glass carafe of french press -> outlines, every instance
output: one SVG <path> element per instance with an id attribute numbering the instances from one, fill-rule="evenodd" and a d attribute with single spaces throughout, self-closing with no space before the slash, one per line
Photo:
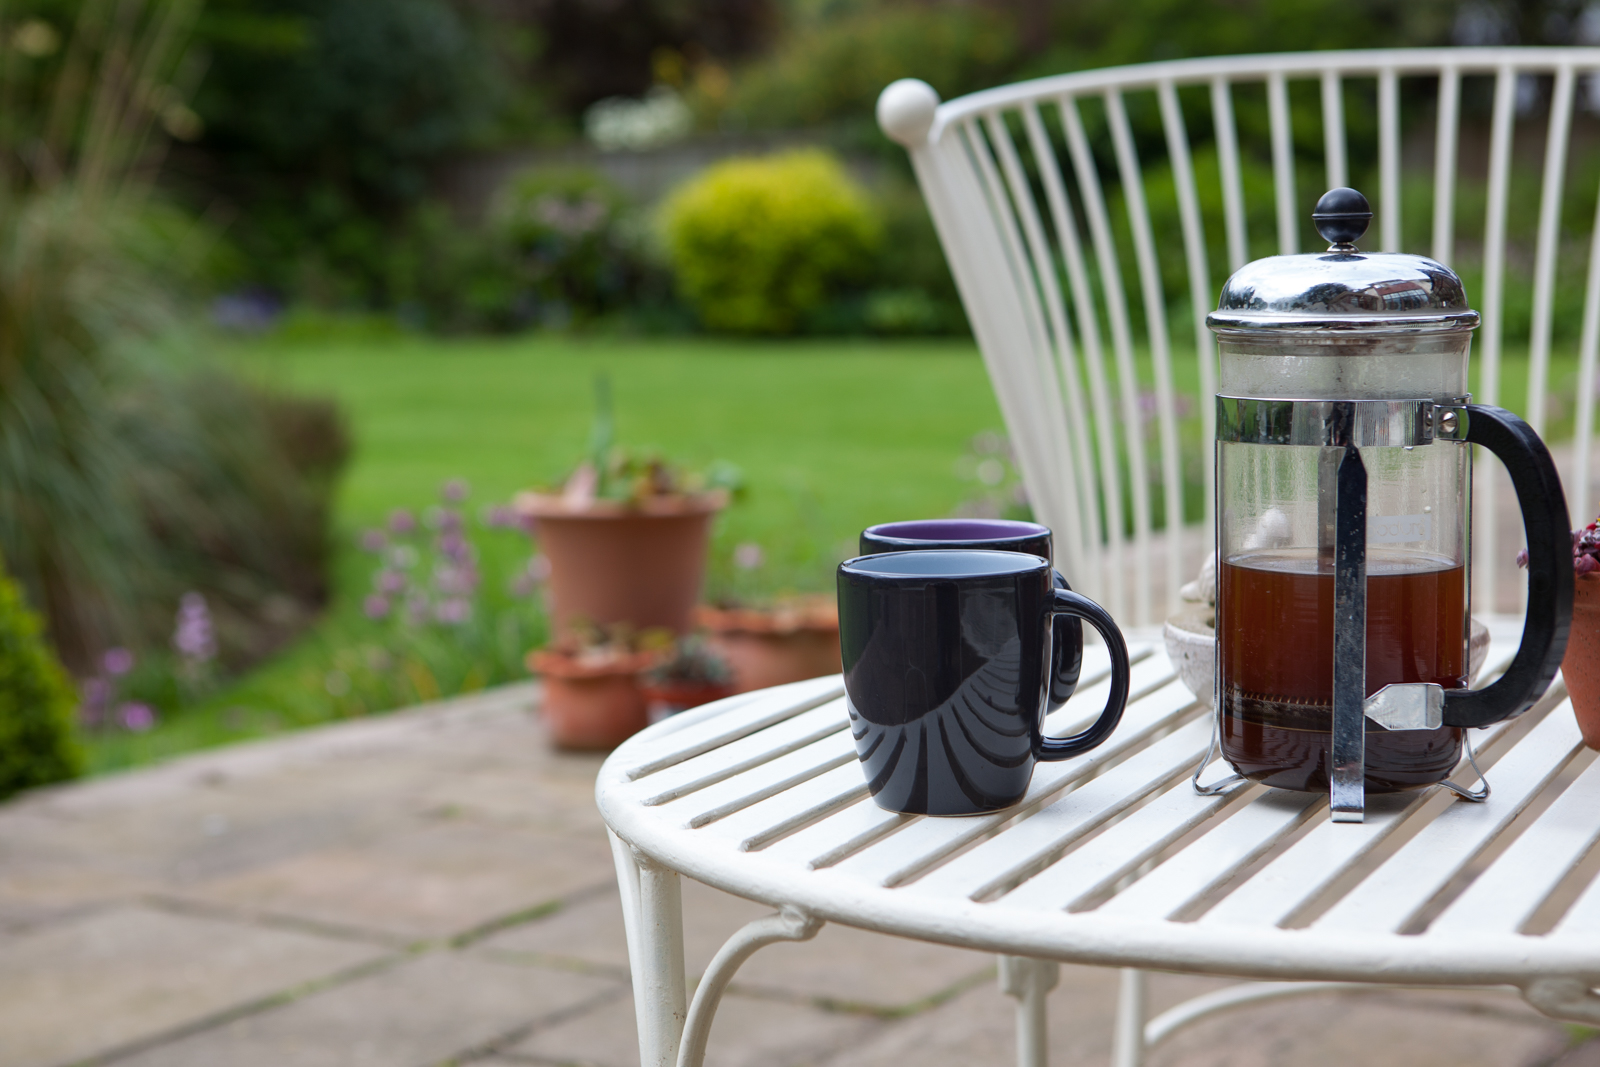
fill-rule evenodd
<path id="1" fill-rule="evenodd" d="M 1421 256 L 1356 250 L 1372 214 L 1360 192 L 1339 188 L 1322 197 L 1313 219 L 1330 246 L 1327 253 L 1273 257 L 1247 264 L 1229 280 L 1207 323 L 1217 336 L 1221 364 L 1217 410 L 1217 709 L 1221 752 L 1240 775 L 1275 787 L 1329 792 L 1335 821 L 1360 821 L 1366 793 L 1405 790 L 1444 781 L 1462 757 L 1464 729 L 1520 715 L 1547 689 L 1564 654 L 1573 594 L 1567 512 L 1559 479 L 1544 444 L 1522 420 L 1502 409 L 1468 403 L 1468 352 L 1479 315 L 1468 307 L 1461 280 L 1449 268 Z M 1527 617 L 1519 652 L 1502 677 L 1482 690 L 1468 690 L 1470 443 L 1484 446 L 1508 467 L 1522 512 L 1530 556 Z"/>

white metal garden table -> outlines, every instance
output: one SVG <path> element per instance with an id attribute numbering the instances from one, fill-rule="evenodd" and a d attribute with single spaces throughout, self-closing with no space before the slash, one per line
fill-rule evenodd
<path id="1" fill-rule="evenodd" d="M 1239 784 L 1217 796 L 1198 795 L 1188 779 L 1208 747 L 1212 719 L 1179 681 L 1155 634 L 1130 633 L 1134 685 L 1123 723 L 1108 742 L 1080 759 L 1038 766 L 1024 802 L 995 816 L 918 818 L 881 811 L 868 796 L 849 733 L 840 678 L 822 678 L 736 697 L 666 720 L 618 747 L 600 770 L 596 797 L 611 834 L 622 892 L 644 1067 L 699 1067 L 720 995 L 743 960 L 766 943 L 811 938 L 824 921 L 1001 954 L 1001 986 L 1018 1000 L 1019 1057 L 1024 1066 L 1045 1063 L 1045 1000 L 1060 961 L 1125 968 L 1116 1039 L 1118 1067 L 1138 1064 L 1146 1048 L 1191 1019 L 1237 1004 L 1348 983 L 1509 988 L 1552 1017 L 1600 1024 L 1600 884 L 1585 857 L 1600 835 L 1600 764 L 1584 749 L 1560 682 L 1524 718 L 1473 734 L 1493 795 L 1483 805 L 1458 802 L 1440 788 L 1371 801 L 1364 824 L 1332 824 L 1325 797 Z M 686 1006 L 679 874 L 779 909 L 739 931 L 717 954 Z M 1202 998 L 1146 1021 L 1140 967 L 1261 979 Z M 1070 733 L 1103 705 L 1106 659 L 1088 648 L 1080 694 L 1046 724 L 1052 734 Z M 1516 622 L 1497 621 L 1481 685 L 1516 651 Z M 1225 764 L 1208 768 L 1206 781 L 1224 777 Z"/>

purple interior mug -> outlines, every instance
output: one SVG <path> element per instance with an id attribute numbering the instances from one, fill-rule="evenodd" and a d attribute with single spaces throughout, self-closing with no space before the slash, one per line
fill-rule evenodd
<path id="1" fill-rule="evenodd" d="M 1053 561 L 1052 531 L 1045 525 L 1027 521 L 979 518 L 948 518 L 889 522 L 868 527 L 860 535 L 859 547 L 862 555 L 917 550 L 975 549 L 1020 552 Z M 1080 677 L 1082 658 L 1082 623 L 1075 617 L 1057 616 L 1052 627 L 1053 665 L 1047 710 L 1056 711 L 1070 698 Z M 1071 589 L 1059 571 L 1052 570 L 1055 588 Z"/>

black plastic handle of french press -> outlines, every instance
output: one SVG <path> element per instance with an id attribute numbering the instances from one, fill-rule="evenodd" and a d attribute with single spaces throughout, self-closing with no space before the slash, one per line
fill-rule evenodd
<path id="1" fill-rule="evenodd" d="M 1496 683 L 1479 690 L 1446 690 L 1442 720 L 1447 727 L 1481 727 L 1523 714 L 1545 693 L 1562 661 L 1569 636 L 1574 595 L 1574 577 L 1569 519 L 1563 488 L 1547 447 L 1529 425 L 1513 413 L 1494 406 L 1468 405 L 1465 441 L 1484 446 L 1503 463 L 1511 477 L 1522 514 L 1528 547 L 1528 603 L 1521 643 L 1510 666 Z"/>

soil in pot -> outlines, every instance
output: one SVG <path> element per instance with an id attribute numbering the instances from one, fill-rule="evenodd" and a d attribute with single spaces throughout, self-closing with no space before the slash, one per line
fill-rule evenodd
<path id="1" fill-rule="evenodd" d="M 530 524 L 552 566 L 549 581 L 553 625 L 557 633 L 565 632 L 573 619 L 601 625 L 625 622 L 638 629 L 664 628 L 678 634 L 688 632 L 704 575 L 711 519 L 728 503 L 725 492 L 711 492 L 650 499 L 637 505 L 600 500 L 574 505 L 561 496 L 529 493 L 519 495 L 515 506 L 525 522 Z"/>
<path id="2" fill-rule="evenodd" d="M 640 684 L 640 675 L 657 662 L 657 657 L 647 654 L 632 654 L 600 658 L 547 650 L 530 653 L 527 665 L 543 679 L 544 693 L 541 711 L 552 741 L 559 748 L 577 750 L 610 750 L 649 724 L 647 700 Z"/>
<path id="3" fill-rule="evenodd" d="M 1574 605 L 1570 635 L 1562 666 L 1562 673 L 1586 746 L 1600 750 L 1600 574 L 1591 574 L 1576 577 Z"/>

